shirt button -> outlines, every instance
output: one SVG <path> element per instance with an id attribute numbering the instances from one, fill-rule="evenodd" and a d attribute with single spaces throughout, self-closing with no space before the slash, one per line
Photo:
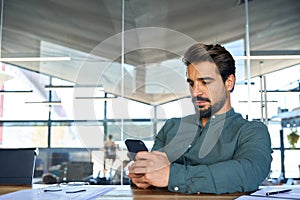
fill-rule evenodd
<path id="1" fill-rule="evenodd" d="M 197 192 L 197 194 L 200 194 L 200 192 Z"/>
<path id="2" fill-rule="evenodd" d="M 211 117 L 214 119 L 217 117 L 214 115 Z"/>
<path id="3" fill-rule="evenodd" d="M 191 148 L 192 145 L 189 145 L 188 148 Z"/>
<path id="4" fill-rule="evenodd" d="M 174 186 L 174 190 L 177 191 L 179 190 L 179 187 L 176 186 L 175 188 Z"/>

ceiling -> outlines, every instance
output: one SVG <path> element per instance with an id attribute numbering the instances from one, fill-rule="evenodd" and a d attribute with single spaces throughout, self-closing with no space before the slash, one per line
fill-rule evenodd
<path id="1" fill-rule="evenodd" d="M 224 44 L 245 38 L 245 5 L 242 0 L 224 0 L 220 1 L 202 0 L 191 0 L 187 1 L 177 0 L 124 0 L 124 25 L 122 29 L 122 0 L 3 0 L 1 58 L 30 57 L 70 57 L 71 60 L 34 62 L 14 61 L 8 62 L 22 68 L 53 76 L 79 84 L 102 85 L 107 92 L 145 103 L 155 105 L 161 104 L 188 96 L 187 86 L 185 82 L 185 69 L 179 59 L 187 47 L 196 42 Z M 300 0 L 251 0 L 249 4 L 249 30 L 251 55 L 273 55 L 300 54 Z M 300 63 L 299 59 L 274 59 L 270 60 L 251 60 L 251 78 Z M 91 91 L 79 95 L 94 95 Z M 246 70 L 240 69 L 243 73 L 242 80 Z M 233 45 L 233 50 L 238 47 Z"/>

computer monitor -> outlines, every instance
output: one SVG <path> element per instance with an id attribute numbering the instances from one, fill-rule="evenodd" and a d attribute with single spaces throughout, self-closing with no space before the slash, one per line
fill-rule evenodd
<path id="1" fill-rule="evenodd" d="M 35 161 L 37 153 L 37 149 L 35 148 L 24 148 L 22 149 L 0 149 L 0 184 L 5 185 L 3 184 L 10 185 L 31 185 L 32 183 L 34 169 Z"/>

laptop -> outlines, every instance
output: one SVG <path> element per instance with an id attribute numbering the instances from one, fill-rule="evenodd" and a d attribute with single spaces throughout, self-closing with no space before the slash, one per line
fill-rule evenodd
<path id="1" fill-rule="evenodd" d="M 35 162 L 35 161 L 37 154 L 37 149 L 35 148 L 24 148 L 20 149 L 0 149 L 0 185 L 30 185 L 32 184 Z"/>

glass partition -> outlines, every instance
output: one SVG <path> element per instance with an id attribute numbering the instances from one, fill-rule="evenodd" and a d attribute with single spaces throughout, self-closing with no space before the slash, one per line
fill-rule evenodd
<path id="1" fill-rule="evenodd" d="M 92 0 L 87 2 L 78 0 L 48 1 L 30 0 L 32 1 L 2 0 L 0 54 L 2 64 L 0 76 L 1 89 L 0 98 L 0 148 L 37 147 L 42 148 L 41 160 L 45 163 L 42 168 L 43 172 L 52 171 L 61 179 L 63 166 L 52 165 L 52 150 L 61 155 L 60 162 L 80 161 L 80 156 L 76 159 L 70 159 L 67 154 L 73 150 L 85 152 L 83 162 L 93 162 L 93 176 L 101 175 L 111 180 L 110 174 L 104 173 L 104 144 L 111 134 L 117 146 L 117 158 L 113 168 L 115 173 L 119 173 L 123 161 L 128 159 L 124 141 L 128 138 L 136 138 L 144 140 L 150 148 L 153 143 L 153 139 L 168 118 L 191 115 L 194 111 L 186 81 L 186 69 L 181 60 L 184 52 L 191 45 L 197 42 L 222 44 L 232 53 L 236 60 L 236 85 L 232 97 L 232 104 L 235 110 L 251 120 L 261 120 L 268 125 L 274 149 L 272 171 L 281 173 L 280 131 L 282 128 L 282 113 L 292 111 L 299 108 L 299 93 L 286 91 L 299 89 L 299 58 L 286 56 L 299 55 L 300 26 L 292 22 L 299 22 L 299 10 L 298 1 L 292 0 L 287 4 L 285 0 L 267 1 L 208 1 L 190 0 L 186 2 L 178 0 L 126 1 L 124 0 Z M 287 136 L 290 130 L 284 127 L 284 143 L 287 150 L 285 163 L 291 167 L 286 168 L 291 175 L 299 163 L 293 163 L 290 158 L 296 153 L 289 147 Z M 296 150 L 300 147 L 297 143 Z"/>
<path id="2" fill-rule="evenodd" d="M 298 126 L 293 127 L 292 122 L 298 118 L 292 115 L 291 112 L 299 110 L 300 101 L 299 84 L 299 58 L 295 58 L 299 55 L 300 45 L 294 46 L 300 39 L 294 35 L 300 30 L 290 22 L 295 18 L 297 12 L 298 6 L 287 6 L 285 1 L 266 1 L 257 3 L 249 3 L 249 23 L 250 45 L 251 55 L 255 57 L 251 62 L 251 76 L 256 77 L 255 86 L 251 87 L 256 87 L 255 91 L 263 90 L 264 92 L 252 96 L 252 101 L 256 101 L 264 100 L 260 103 L 254 103 L 253 109 L 260 110 L 261 117 L 268 125 L 272 141 L 272 146 L 274 149 L 271 177 L 276 178 L 299 178 L 299 162 L 295 156 L 299 150 L 291 148 L 287 136 L 291 133 L 291 129 L 300 131 Z M 286 120 L 285 118 L 290 118 L 291 127 L 287 129 L 282 122 Z M 282 139 L 280 133 L 283 129 Z M 288 2 L 292 4 L 297 2 Z M 296 144 L 296 148 L 300 147 Z M 283 164 L 284 168 L 281 167 Z"/>

